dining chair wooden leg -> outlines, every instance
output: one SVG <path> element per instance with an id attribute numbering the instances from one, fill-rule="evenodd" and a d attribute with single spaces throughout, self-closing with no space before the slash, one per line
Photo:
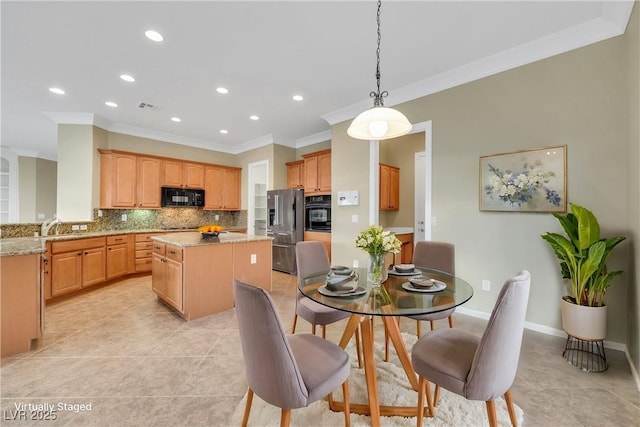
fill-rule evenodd
<path id="1" fill-rule="evenodd" d="M 344 408 L 345 423 L 345 427 L 350 427 L 350 410 L 349 387 L 349 383 L 348 378 L 342 385 L 343 394 Z"/>
<path id="2" fill-rule="evenodd" d="M 322 338 L 325 339 L 326 339 L 326 325 L 322 325 Z"/>
<path id="3" fill-rule="evenodd" d="M 485 402 L 486 404 L 487 411 L 489 422 L 489 426 L 492 427 L 496 427 L 498 426 L 497 419 L 496 409 L 494 400 L 489 400 Z"/>
<path id="4" fill-rule="evenodd" d="M 247 394 L 247 398 L 242 422 L 242 427 L 247 427 L 248 423 L 249 416 L 252 403 L 253 395 L 254 394 L 252 389 L 248 388 Z"/>
<path id="5" fill-rule="evenodd" d="M 312 324 L 312 334 L 315 335 L 316 333 L 316 325 L 314 324 Z"/>
<path id="6" fill-rule="evenodd" d="M 295 331 L 298 317 L 297 314 L 294 314 L 294 319 L 292 328 L 292 332 L 290 333 L 295 334 Z"/>
<path id="7" fill-rule="evenodd" d="M 355 333 L 355 341 L 357 354 L 358 362 L 358 367 L 361 369 L 363 366 L 362 354 L 361 345 L 361 334 L 360 327 L 359 325 Z"/>
<path id="8" fill-rule="evenodd" d="M 433 400 L 431 392 L 431 386 L 429 382 L 425 378 L 425 386 L 427 401 L 427 405 L 429 412 L 427 415 L 430 417 L 435 417 L 435 409 L 433 404 Z"/>
<path id="9" fill-rule="evenodd" d="M 416 334 L 417 338 L 420 338 L 421 336 L 421 322 L 420 320 L 416 320 L 417 325 L 416 328 Z"/>
<path id="10" fill-rule="evenodd" d="M 284 407 L 281 411 L 281 421 L 280 426 L 283 427 L 289 427 L 290 425 L 291 413 L 291 409 L 284 409 Z"/>
<path id="11" fill-rule="evenodd" d="M 384 330 L 385 336 L 385 348 L 384 361 L 387 362 L 389 361 L 389 336 L 388 331 L 385 327 L 385 332 Z"/>
<path id="12" fill-rule="evenodd" d="M 454 328 L 453 318 L 452 315 L 449 315 L 448 318 L 449 327 L 452 328 Z"/>
<path id="13" fill-rule="evenodd" d="M 435 328 L 435 323 L 434 321 L 430 321 L 430 329 L 433 331 Z"/>
<path id="14" fill-rule="evenodd" d="M 423 376 L 419 376 L 418 381 L 418 392 L 417 415 L 417 427 L 422 427 L 423 423 L 424 411 L 424 406 L 425 384 L 425 380 Z"/>
<path id="15" fill-rule="evenodd" d="M 437 407 L 439 403 L 440 391 L 440 386 L 437 384 L 436 383 L 435 389 L 433 403 L 434 401 L 433 406 L 436 407 Z"/>
<path id="16" fill-rule="evenodd" d="M 510 390 L 507 390 L 504 395 L 505 400 L 512 426 L 517 427 L 518 426 L 517 419 L 513 402 L 511 392 Z"/>

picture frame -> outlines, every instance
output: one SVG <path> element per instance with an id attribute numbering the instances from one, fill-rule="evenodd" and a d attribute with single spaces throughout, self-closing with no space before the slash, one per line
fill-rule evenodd
<path id="1" fill-rule="evenodd" d="M 480 180 L 480 188 L 479 207 L 480 211 L 532 212 L 567 212 L 567 166 L 566 145 L 554 146 L 481 156 L 479 164 Z"/>

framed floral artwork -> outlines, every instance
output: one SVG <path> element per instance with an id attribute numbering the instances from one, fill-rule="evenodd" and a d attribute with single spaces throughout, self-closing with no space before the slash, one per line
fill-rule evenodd
<path id="1" fill-rule="evenodd" d="M 567 205 L 566 176 L 566 145 L 557 146 L 490 155 L 480 157 L 480 211 L 545 212 L 566 212 Z"/>

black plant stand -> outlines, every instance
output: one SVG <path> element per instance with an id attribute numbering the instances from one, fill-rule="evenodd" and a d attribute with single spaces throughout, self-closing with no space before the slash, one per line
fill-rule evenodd
<path id="1" fill-rule="evenodd" d="M 572 365 L 588 372 L 603 372 L 608 369 L 608 365 L 604 349 L 603 340 L 584 340 L 568 335 L 567 341 L 563 353 L 563 357 Z"/>

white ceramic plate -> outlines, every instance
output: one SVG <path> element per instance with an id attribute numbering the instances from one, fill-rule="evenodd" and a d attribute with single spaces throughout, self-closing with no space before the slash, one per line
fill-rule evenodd
<path id="1" fill-rule="evenodd" d="M 362 295 L 366 293 L 366 289 L 363 287 L 358 287 L 356 283 L 352 291 L 348 292 L 342 291 L 335 292 L 330 290 L 326 288 L 326 284 L 318 288 L 318 292 L 324 296 L 337 297 L 349 297 Z"/>
<path id="2" fill-rule="evenodd" d="M 446 284 L 442 282 L 433 280 L 436 282 L 432 287 L 428 288 L 422 288 L 414 287 L 410 282 L 406 282 L 402 284 L 402 288 L 406 290 L 411 292 L 428 293 L 432 293 L 441 291 L 446 289 Z"/>
<path id="3" fill-rule="evenodd" d="M 389 270 L 388 274 L 394 276 L 411 276 L 422 275 L 422 273 L 419 269 L 418 271 L 417 269 L 411 272 L 399 272 L 394 269 L 390 269 L 392 270 Z"/>

